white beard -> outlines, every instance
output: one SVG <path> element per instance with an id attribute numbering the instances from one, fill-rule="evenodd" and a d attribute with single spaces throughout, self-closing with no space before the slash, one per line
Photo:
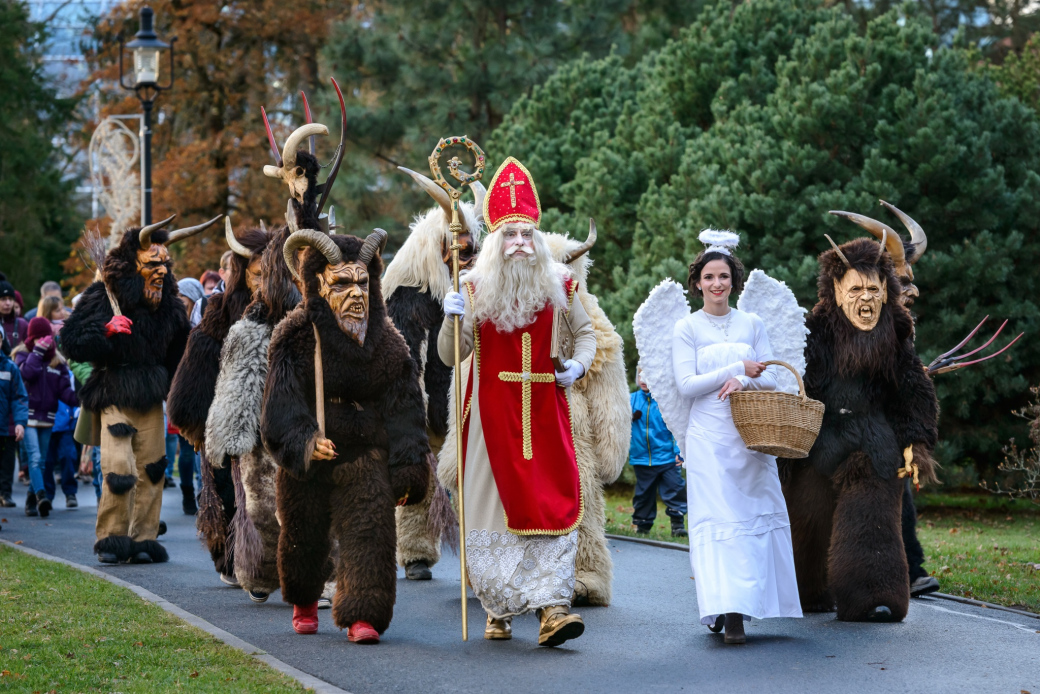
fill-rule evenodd
<path id="1" fill-rule="evenodd" d="M 476 297 L 474 319 L 478 324 L 490 320 L 501 332 L 511 332 L 532 323 L 536 313 L 548 304 L 565 309 L 568 303 L 563 280 L 570 275 L 566 267 L 553 261 L 547 243 L 539 231 L 535 230 L 533 239 L 534 255 L 503 257 L 503 236 L 501 229 L 487 237 L 473 269 L 466 279 L 474 284 Z"/>

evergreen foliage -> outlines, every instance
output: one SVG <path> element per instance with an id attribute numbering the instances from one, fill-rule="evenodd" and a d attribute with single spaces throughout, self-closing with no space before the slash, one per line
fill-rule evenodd
<path id="1" fill-rule="evenodd" d="M 40 283 L 60 277 L 60 262 L 67 256 L 69 243 L 78 236 L 80 222 L 74 203 L 74 182 L 63 177 L 70 152 L 62 148 L 66 128 L 73 122 L 74 100 L 59 98 L 43 69 L 40 51 L 46 37 L 44 26 L 30 21 L 28 8 L 24 3 L 12 0 L 0 0 L 0 95 L 0 192 L 0 268 L 22 293 L 28 310 L 36 300 Z"/>
<path id="2" fill-rule="evenodd" d="M 826 249 L 825 231 L 840 243 L 866 233 L 827 211 L 841 209 L 866 214 L 903 229 L 878 203 L 879 197 L 897 205 L 921 223 L 929 235 L 929 251 L 915 268 L 921 296 L 914 308 L 919 317 L 917 343 L 925 361 L 956 344 L 985 315 L 1012 320 L 1009 330 L 1028 334 L 1005 358 L 936 379 L 942 407 L 942 461 L 971 458 L 984 467 L 997 465 L 1002 444 L 1016 429 L 1008 412 L 1024 403 L 1028 385 L 1040 380 L 1040 346 L 1031 337 L 1040 326 L 1037 295 L 1040 283 L 1040 126 L 1035 111 L 1002 93 L 986 69 L 976 69 L 977 56 L 962 48 L 943 47 L 928 17 L 890 11 L 860 26 L 850 14 L 811 0 L 758 0 L 739 4 L 722 2 L 705 10 L 677 39 L 628 68 L 617 56 L 572 62 L 520 100 L 486 145 L 492 161 L 512 155 L 525 162 L 538 182 L 548 230 L 581 230 L 596 216 L 601 238 L 590 283 L 626 340 L 628 359 L 635 362 L 630 318 L 650 289 L 665 276 L 686 283 L 686 266 L 701 248 L 695 237 L 704 226 L 731 228 L 742 235 L 741 256 L 749 269 L 759 266 L 790 285 L 806 309 L 815 303 L 816 255 Z"/>

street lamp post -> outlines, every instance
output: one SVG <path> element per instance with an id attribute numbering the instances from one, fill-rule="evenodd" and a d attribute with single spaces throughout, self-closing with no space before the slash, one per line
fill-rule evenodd
<path id="1" fill-rule="evenodd" d="M 140 28 L 133 40 L 124 46 L 121 34 L 119 56 L 120 86 L 126 89 L 135 91 L 142 105 L 143 116 L 140 134 L 142 158 L 142 225 L 152 224 L 151 139 L 151 118 L 154 100 L 160 92 L 171 88 L 173 84 L 174 52 L 173 44 L 178 40 L 174 37 L 169 44 L 159 40 L 153 28 L 154 11 L 148 7 L 143 7 L 140 11 Z M 132 84 L 126 84 L 124 78 L 123 55 L 126 47 L 132 50 L 134 60 Z M 164 85 L 159 85 L 161 52 L 169 49 L 170 71 L 168 83 Z"/>

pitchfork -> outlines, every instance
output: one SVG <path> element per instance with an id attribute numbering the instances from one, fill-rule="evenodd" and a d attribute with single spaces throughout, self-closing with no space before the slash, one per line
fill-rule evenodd
<path id="1" fill-rule="evenodd" d="M 986 316 L 969 335 L 952 349 L 936 357 L 924 370 L 929 376 L 957 370 L 991 359 L 1005 352 L 1021 338 L 1024 333 L 1021 333 L 1000 350 L 990 355 L 969 361 L 962 361 L 981 351 L 990 345 L 996 339 L 1007 324 L 1008 320 L 1004 321 L 1000 327 L 988 341 L 980 347 L 965 354 L 955 354 L 961 349 L 973 338 L 982 326 L 990 317 Z"/>

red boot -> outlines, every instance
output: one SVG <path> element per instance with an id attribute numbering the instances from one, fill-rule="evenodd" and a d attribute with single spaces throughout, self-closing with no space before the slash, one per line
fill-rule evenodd
<path id="1" fill-rule="evenodd" d="M 362 621 L 356 621 L 348 630 L 348 640 L 352 642 L 364 644 L 374 644 L 379 643 L 380 637 L 378 633 L 369 623 Z"/>
<path id="2" fill-rule="evenodd" d="M 295 605 L 293 613 L 293 627 L 296 633 L 301 634 L 313 634 L 318 632 L 318 612 L 317 601 L 308 605 Z"/>

